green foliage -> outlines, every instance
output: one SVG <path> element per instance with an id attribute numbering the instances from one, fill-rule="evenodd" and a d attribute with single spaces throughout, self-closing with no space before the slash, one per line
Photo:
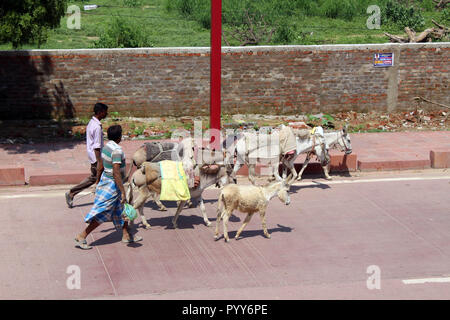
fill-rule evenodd
<path id="1" fill-rule="evenodd" d="M 320 10 L 321 15 L 329 18 L 336 19 L 338 18 L 350 21 L 356 16 L 360 15 L 358 1 L 356 0 L 325 0 L 320 7 L 319 12 Z"/>
<path id="2" fill-rule="evenodd" d="M 321 125 L 322 127 L 327 128 L 334 128 L 334 123 L 333 125 L 334 119 L 331 115 L 327 114 L 325 114 L 322 116 Z"/>
<path id="3" fill-rule="evenodd" d="M 111 22 L 107 30 L 101 34 L 100 39 L 93 44 L 97 48 L 125 48 L 148 47 L 152 47 L 153 45 L 146 34 L 140 26 L 135 22 L 119 17 L 115 17 Z"/>
<path id="4" fill-rule="evenodd" d="M 89 122 L 91 118 L 87 117 L 82 117 L 78 119 L 78 123 L 82 125 L 87 125 Z"/>
<path id="5" fill-rule="evenodd" d="M 143 134 L 145 129 L 145 126 L 139 126 L 141 127 L 136 127 L 134 130 L 134 134 L 138 135 L 138 136 Z"/>
<path id="6" fill-rule="evenodd" d="M 324 117 L 327 121 L 332 122 L 335 120 L 332 116 L 328 114 L 324 114 L 323 117 L 323 119 Z"/>
<path id="7" fill-rule="evenodd" d="M 49 30 L 59 27 L 61 17 L 64 16 L 67 4 L 67 0 L 2 0 L 0 4 L 0 43 L 11 43 L 14 49 L 26 44 L 37 43 L 38 47 L 47 40 Z"/>
<path id="8" fill-rule="evenodd" d="M 84 136 L 83 134 L 77 131 L 77 132 L 74 133 L 73 136 L 75 139 L 80 140 L 84 138 L 83 136 Z"/>
<path id="9" fill-rule="evenodd" d="M 33 49 L 40 47 L 47 49 L 73 49 L 99 47 L 116 47 L 116 43 L 121 42 L 117 47 L 152 46 L 165 47 L 210 46 L 210 0 L 64 0 L 0 0 L 0 43 L 0 50 L 10 50 L 14 48 Z M 327 0 L 222 0 L 222 18 L 224 32 L 229 32 L 240 26 L 244 29 L 248 26 L 247 11 L 255 22 L 265 21 L 268 25 L 268 30 L 275 29 L 271 42 L 267 42 L 268 37 L 263 37 L 258 45 L 275 44 L 302 44 L 307 45 L 357 43 L 383 43 L 387 41 L 382 32 L 403 32 L 403 28 L 390 20 L 384 19 L 380 30 L 368 30 L 365 23 L 369 15 L 366 11 L 368 6 L 375 4 L 381 7 L 383 18 L 387 0 L 334 0 L 343 8 L 333 12 L 333 1 Z M 26 27 L 26 22 L 10 21 L 11 17 L 5 18 L 5 8 L 12 5 L 33 13 L 28 16 L 34 18 L 39 11 L 30 10 L 32 3 L 64 3 L 60 8 L 62 18 L 56 20 L 57 29 L 37 28 L 33 31 Z M 432 26 L 431 18 L 443 24 L 449 24 L 449 9 L 440 11 L 435 10 L 431 0 L 393 0 L 403 6 L 412 5 L 426 18 L 426 26 Z M 94 4 L 101 5 L 98 9 L 86 12 L 81 9 L 81 30 L 68 29 L 66 23 L 69 16 L 63 13 L 71 3 L 81 7 L 86 4 Z M 132 25 L 138 36 L 132 36 L 130 41 L 124 37 L 110 35 L 119 35 L 121 31 L 108 31 L 112 28 L 111 21 L 119 15 L 126 25 Z M 240 41 L 230 38 L 227 33 L 227 39 L 231 45 L 240 45 Z M 327 8 L 330 15 L 337 15 L 336 19 L 326 17 Z M 12 45 L 14 37 L 23 39 Z M 56 6 L 50 6 L 56 10 Z"/>
<path id="10" fill-rule="evenodd" d="M 124 6 L 136 8 L 134 7 L 138 7 L 142 5 L 142 1 L 140 0 L 123 0 L 123 2 Z"/>
<path id="11" fill-rule="evenodd" d="M 290 44 L 295 39 L 296 35 L 295 25 L 288 24 L 287 22 L 283 22 L 277 27 L 274 38 L 274 42 L 278 44 Z"/>
<path id="12" fill-rule="evenodd" d="M 307 115 L 308 121 L 312 122 L 316 122 L 320 121 L 320 118 L 317 117 L 309 114 Z"/>
<path id="13" fill-rule="evenodd" d="M 425 11 L 432 12 L 436 10 L 435 6 L 436 4 L 432 1 L 434 0 L 418 0 L 420 7 L 424 9 Z"/>
<path id="14" fill-rule="evenodd" d="M 442 10 L 442 19 L 444 23 L 449 23 L 450 21 L 450 8 L 444 8 L 446 9 Z"/>
<path id="15" fill-rule="evenodd" d="M 392 23 L 402 28 L 409 27 L 417 31 L 421 29 L 425 26 L 425 20 L 420 11 L 412 6 L 408 7 L 396 1 L 391 0 L 386 3 L 382 17 L 382 23 L 388 22 Z"/>
<path id="16" fill-rule="evenodd" d="M 363 124 L 359 124 L 357 125 L 350 125 L 348 129 L 349 133 L 358 133 L 362 131 L 363 131 L 365 126 Z"/>
<path id="17" fill-rule="evenodd" d="M 275 24 L 285 21 L 285 17 L 296 17 L 315 16 L 326 17 L 336 19 L 352 20 L 355 17 L 364 15 L 368 5 L 378 2 L 384 2 L 384 0 L 373 1 L 367 0 L 318 0 L 314 1 L 308 0 L 261 0 L 257 1 L 251 0 L 228 0 L 222 2 L 222 19 L 224 24 L 239 26 L 245 22 L 247 13 L 252 16 L 259 17 L 263 17 L 265 21 Z M 210 12 L 210 0 L 166 0 L 166 8 L 170 11 L 177 11 L 184 16 L 199 22 L 205 27 L 210 27 L 201 21 L 204 15 L 199 12 L 202 10 Z M 285 31 L 281 31 L 285 34 Z"/>
<path id="18" fill-rule="evenodd" d="M 168 0 L 166 7 L 169 11 L 175 10 L 181 13 L 184 17 L 198 21 L 203 28 L 209 29 L 211 25 L 210 8 L 210 0 Z"/>
<path id="19" fill-rule="evenodd" d="M 189 131 L 191 131 L 193 127 L 193 123 L 183 123 L 183 128 Z"/>
<path id="20" fill-rule="evenodd" d="M 119 112 L 115 111 L 111 112 L 110 111 L 110 116 L 115 119 L 118 119 L 120 116 Z"/>

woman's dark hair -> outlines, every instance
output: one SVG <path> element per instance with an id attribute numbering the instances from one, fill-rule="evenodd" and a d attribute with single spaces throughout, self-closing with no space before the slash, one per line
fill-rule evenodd
<path id="1" fill-rule="evenodd" d="M 119 125 L 111 125 L 107 130 L 107 136 L 109 140 L 115 141 L 119 140 L 122 136 L 122 127 Z"/>
<path id="2" fill-rule="evenodd" d="M 106 104 L 100 103 L 96 103 L 94 106 L 94 114 L 96 115 L 103 111 L 107 111 L 108 110 L 108 106 Z"/>

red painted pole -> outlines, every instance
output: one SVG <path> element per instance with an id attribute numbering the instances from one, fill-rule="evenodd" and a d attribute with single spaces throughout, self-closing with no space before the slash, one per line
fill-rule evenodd
<path id="1" fill-rule="evenodd" d="M 221 128 L 221 50 L 222 28 L 222 21 L 221 17 L 222 9 L 222 0 L 211 0 L 211 45 L 210 68 L 210 128 L 220 130 Z"/>

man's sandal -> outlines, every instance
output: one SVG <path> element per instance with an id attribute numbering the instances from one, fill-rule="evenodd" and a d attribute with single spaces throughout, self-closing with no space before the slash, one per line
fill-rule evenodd
<path id="1" fill-rule="evenodd" d="M 122 242 L 125 243 L 132 243 L 140 241 L 144 240 L 143 239 L 141 236 L 137 235 L 135 236 L 130 237 L 130 239 L 122 239 Z"/>
<path id="2" fill-rule="evenodd" d="M 76 238 L 74 239 L 77 247 L 78 247 L 84 250 L 87 250 L 92 249 L 92 246 L 89 246 L 87 243 L 86 239 L 85 239 L 81 241 Z"/>
<path id="3" fill-rule="evenodd" d="M 69 208 L 73 208 L 73 198 L 71 198 L 69 192 L 66 192 L 65 194 L 65 198 L 67 205 Z"/>

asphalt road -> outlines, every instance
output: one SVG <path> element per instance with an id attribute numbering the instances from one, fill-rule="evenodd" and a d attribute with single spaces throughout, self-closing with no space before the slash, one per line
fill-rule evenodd
<path id="1" fill-rule="evenodd" d="M 153 211 L 153 204 L 148 203 L 144 212 L 153 228 L 145 231 L 139 223 L 137 230 L 144 238 L 142 242 L 128 246 L 120 242 L 121 236 L 109 222 L 101 225 L 87 240 L 95 247 L 87 252 L 74 247 L 73 237 L 84 228 L 83 216 L 89 211 L 94 196 L 90 195 L 75 200 L 75 209 L 66 208 L 63 187 L 21 187 L 0 189 L 3 228 L 0 234 L 0 299 L 252 299 L 450 299 L 450 173 L 444 170 L 379 174 L 371 173 L 350 177 L 338 177 L 333 182 L 309 179 L 292 187 L 291 204 L 286 206 L 276 199 L 272 200 L 267 211 L 267 221 L 271 239 L 264 238 L 259 217 L 255 216 L 242 234 L 242 240 L 213 240 L 218 190 L 208 190 L 205 195 L 207 213 L 213 225 L 209 228 L 204 225 L 199 208 L 185 209 L 179 219 L 179 230 L 168 227 L 175 209 L 169 202 L 169 212 Z M 229 223 L 230 239 L 234 236 L 245 216 L 236 211 Z"/>

